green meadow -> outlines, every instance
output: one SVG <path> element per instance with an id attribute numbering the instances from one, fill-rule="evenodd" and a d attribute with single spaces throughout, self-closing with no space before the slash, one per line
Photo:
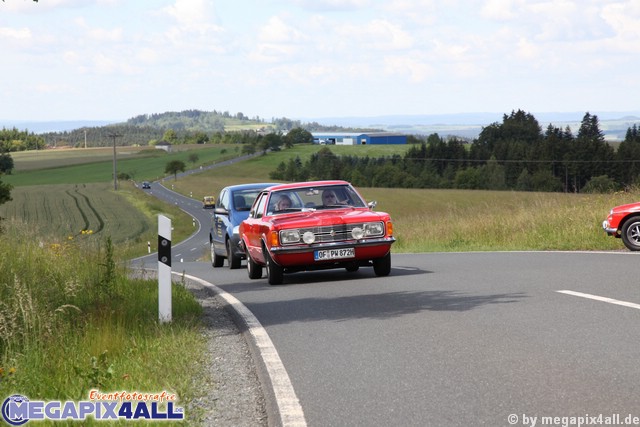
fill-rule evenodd
<path id="1" fill-rule="evenodd" d="M 399 189 L 359 188 L 364 197 L 378 202 L 377 209 L 389 212 L 394 220 L 396 239 L 395 252 L 470 251 L 497 250 L 624 250 L 620 240 L 607 237 L 601 229 L 601 223 L 612 206 L 639 200 L 639 191 L 611 194 L 577 194 L 423 189 Z M 128 181 L 119 182 L 118 192 L 113 190 L 112 175 L 112 149 L 74 149 L 19 153 L 15 157 L 16 171 L 1 178 L 14 186 L 12 202 L 0 206 L 0 216 L 28 221 L 34 229 L 66 238 L 88 230 L 100 237 L 110 236 L 118 248 L 126 248 L 128 256 L 146 252 L 146 242 L 154 239 L 156 215 L 163 211 L 176 221 L 176 238 L 185 238 L 193 231 L 191 219 L 179 210 L 164 205 Z M 216 195 L 223 186 L 246 182 L 273 181 L 268 175 L 281 162 L 296 157 L 304 161 L 322 147 L 307 145 L 255 157 L 223 167 L 211 169 L 176 180 L 169 178 L 166 182 L 183 194 L 199 199 L 206 195 Z M 118 172 L 128 171 L 137 181 L 163 179 L 166 162 L 176 159 L 184 161 L 189 169 L 209 165 L 240 155 L 241 149 L 238 145 L 183 146 L 172 153 L 140 147 L 118 147 Z M 335 155 L 387 156 L 402 155 L 408 146 L 370 146 L 330 146 Z M 197 157 L 196 163 L 188 160 L 194 153 Z"/>
<path id="2" fill-rule="evenodd" d="M 620 240 L 609 237 L 601 230 L 601 224 L 613 206 L 640 200 L 640 190 L 611 194 L 578 194 L 467 190 L 358 188 L 367 201 L 375 200 L 379 203 L 375 209 L 390 213 L 394 222 L 394 233 L 397 239 L 393 252 L 478 251 L 531 250 L 625 250 Z M 214 169 L 180 179 L 173 184 L 176 191 L 199 198 L 205 195 L 216 195 L 223 186 L 249 182 L 272 182 L 268 175 L 281 162 L 297 156 L 304 160 L 320 148 L 316 146 L 302 146 L 254 158 L 219 169 Z M 400 154 L 404 147 L 344 146 L 332 146 L 331 150 L 337 155 L 367 155 L 373 156 Z"/>
<path id="3" fill-rule="evenodd" d="M 113 148 L 90 148 L 88 149 L 67 149 L 21 152 L 13 154 L 15 169 L 12 174 L 3 176 L 1 180 L 14 186 L 26 186 L 48 184 L 82 184 L 106 182 L 113 182 Z M 238 145 L 192 145 L 188 146 L 176 146 L 171 153 L 152 148 L 128 147 L 116 147 L 116 165 L 118 174 L 123 173 L 127 174 L 135 181 L 154 180 L 163 177 L 166 164 L 173 160 L 183 161 L 188 168 L 195 168 L 239 156 L 240 149 Z M 190 156 L 197 156 L 197 161 L 191 162 Z"/>

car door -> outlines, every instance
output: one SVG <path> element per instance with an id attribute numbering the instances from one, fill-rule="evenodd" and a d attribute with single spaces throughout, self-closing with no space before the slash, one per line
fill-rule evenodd
<path id="1" fill-rule="evenodd" d="M 212 240 L 217 254 L 226 254 L 225 240 L 225 236 L 229 220 L 230 193 L 227 189 L 223 189 L 220 194 L 220 195 L 216 201 L 212 218 Z"/>
<path id="2" fill-rule="evenodd" d="M 250 254 L 253 259 L 260 262 L 264 261 L 262 250 L 261 234 L 260 229 L 261 219 L 267 203 L 268 193 L 262 192 L 257 198 L 253 205 L 248 218 L 242 224 L 241 230 L 244 235 L 245 243 Z"/>

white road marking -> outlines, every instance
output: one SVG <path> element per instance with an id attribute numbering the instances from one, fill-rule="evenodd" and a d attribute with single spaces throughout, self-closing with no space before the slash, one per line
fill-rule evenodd
<path id="1" fill-rule="evenodd" d="M 242 317 L 266 368 L 278 409 L 280 420 L 274 424 L 284 427 L 307 427 L 303 411 L 286 370 L 273 343 L 262 325 L 252 312 L 241 302 L 231 294 L 212 284 L 194 276 L 184 274 L 184 276 L 214 290 L 222 298 Z"/>
<path id="2" fill-rule="evenodd" d="M 577 292 L 569 290 L 559 290 L 556 292 L 565 294 L 599 301 L 623 306 L 638 309 L 640 309 L 640 304 L 619 300 L 611 298 L 594 295 L 585 293 Z"/>

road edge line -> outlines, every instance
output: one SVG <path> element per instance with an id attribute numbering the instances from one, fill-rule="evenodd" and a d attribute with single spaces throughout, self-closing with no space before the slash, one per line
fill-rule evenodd
<path id="1" fill-rule="evenodd" d="M 267 405 L 268 412 L 273 413 L 276 417 L 268 417 L 269 425 L 273 425 L 285 427 L 306 427 L 307 425 L 302 408 L 300 404 L 287 372 L 272 341 L 264 328 L 252 312 L 241 302 L 237 298 L 215 285 L 197 277 L 182 273 L 173 272 L 173 274 L 196 282 L 212 290 L 225 301 L 229 311 L 237 322 L 244 326 L 251 339 L 247 340 L 259 367 L 258 372 L 263 386 L 267 386 L 265 392 L 273 404 Z"/>

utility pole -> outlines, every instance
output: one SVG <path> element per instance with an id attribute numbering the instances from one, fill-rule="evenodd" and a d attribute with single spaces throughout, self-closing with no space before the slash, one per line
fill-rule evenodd
<path id="1" fill-rule="evenodd" d="M 117 171 L 116 150 L 116 138 L 123 136 L 120 134 L 114 133 L 110 133 L 109 132 L 108 137 L 112 138 L 113 142 L 113 174 L 114 186 L 114 190 L 117 190 Z"/>

